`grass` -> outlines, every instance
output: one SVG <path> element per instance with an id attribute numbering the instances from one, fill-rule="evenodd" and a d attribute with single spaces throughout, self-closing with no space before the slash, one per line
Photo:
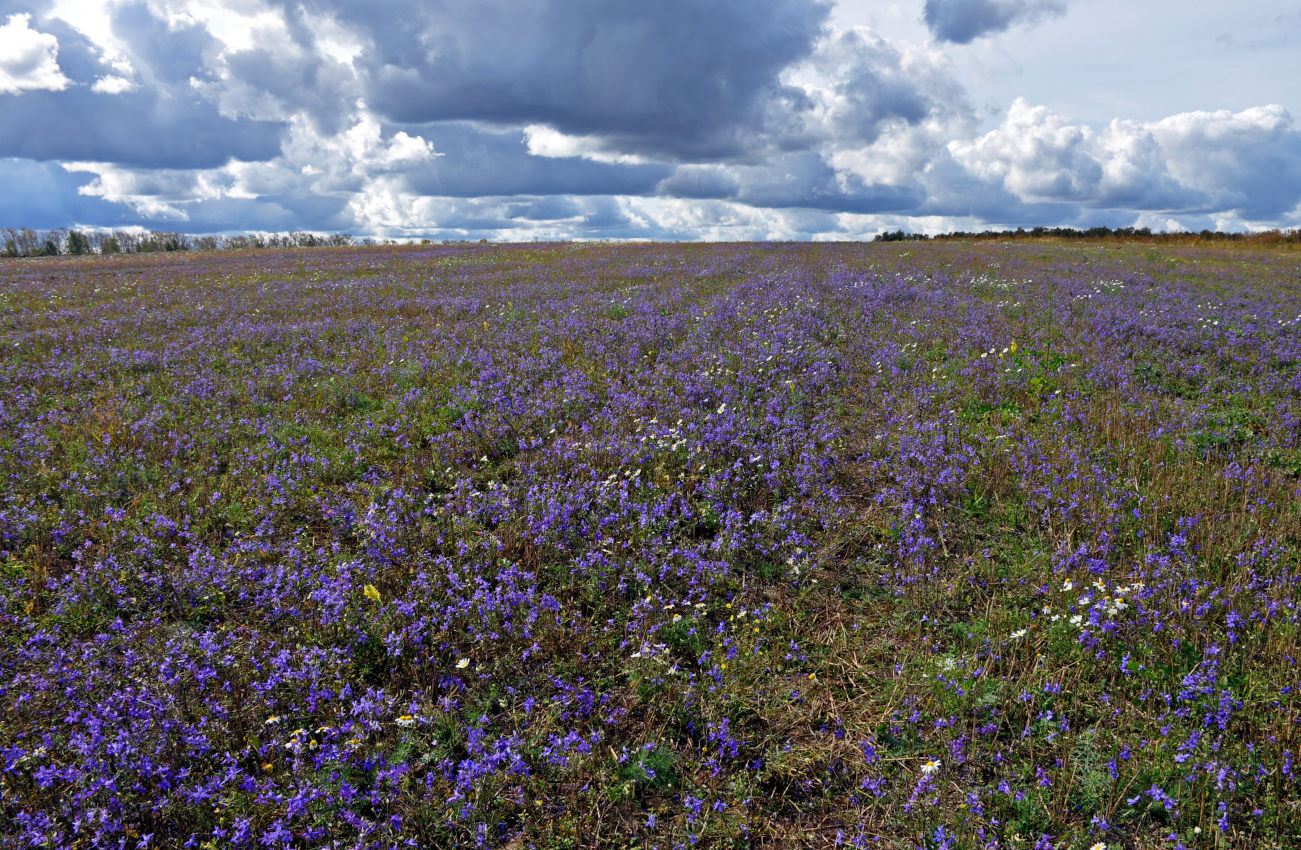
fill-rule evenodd
<path id="1" fill-rule="evenodd" d="M 1100 253 L 1088 246 L 943 242 L 907 245 L 464 246 L 432 259 L 414 247 L 3 262 L 0 309 L 0 634 L 0 844 L 43 846 L 246 846 L 626 847 L 1285 848 L 1300 843 L 1298 626 L 1301 288 L 1294 254 L 1258 248 L 1124 245 Z"/>

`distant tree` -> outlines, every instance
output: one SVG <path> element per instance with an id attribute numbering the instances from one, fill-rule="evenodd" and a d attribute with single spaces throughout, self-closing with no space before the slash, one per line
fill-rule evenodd
<path id="1" fill-rule="evenodd" d="M 64 253 L 71 255 L 83 255 L 92 253 L 90 243 L 85 234 L 77 230 L 70 230 L 67 236 L 64 245 Z"/>
<path id="2" fill-rule="evenodd" d="M 52 239 L 47 238 L 41 246 L 38 252 L 38 256 L 58 256 L 60 252 L 58 244 Z"/>
<path id="3" fill-rule="evenodd" d="M 19 251 L 21 256 L 32 256 L 38 253 L 40 246 L 40 241 L 36 232 L 29 228 L 23 228 L 17 232 L 17 240 Z"/>
<path id="4" fill-rule="evenodd" d="M 923 233 L 908 233 L 900 229 L 892 232 L 886 231 L 876 235 L 873 240 L 879 242 L 916 241 L 925 241 L 929 238 Z"/>
<path id="5" fill-rule="evenodd" d="M 5 257 L 19 257 L 19 251 L 17 243 L 12 237 L 5 239 L 4 248 Z"/>
<path id="6" fill-rule="evenodd" d="M 140 250 L 139 245 L 140 240 L 137 234 L 131 231 L 114 231 L 112 235 L 117 242 L 121 253 L 135 253 Z"/>

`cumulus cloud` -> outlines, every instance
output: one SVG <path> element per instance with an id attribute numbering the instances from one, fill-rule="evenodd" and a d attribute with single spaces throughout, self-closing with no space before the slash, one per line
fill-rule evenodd
<path id="1" fill-rule="evenodd" d="M 12 14 L 0 29 L 0 95 L 33 90 L 61 91 L 68 86 L 69 81 L 60 68 L 58 62 L 59 43 L 56 36 L 30 29 L 31 14 Z"/>
<path id="2" fill-rule="evenodd" d="M 1214 209 L 1235 210 L 1248 219 L 1268 219 L 1285 213 L 1301 202 L 1301 137 L 1288 111 L 1278 104 L 1240 111 L 1191 112 L 1172 116 L 1151 124 L 1148 128 L 1167 158 L 1171 173 L 1182 182 L 1195 187 L 1208 198 L 1207 206 Z"/>
<path id="3" fill-rule="evenodd" d="M 818 82 L 803 87 L 802 92 L 823 127 L 825 134 L 839 144 L 861 145 L 871 143 L 887 130 L 907 125 L 916 125 L 929 118 L 959 116 L 969 112 L 962 87 L 955 82 L 939 54 L 917 50 L 907 54 L 897 46 L 868 30 L 852 29 L 822 42 L 808 64 L 817 75 Z"/>
<path id="4" fill-rule="evenodd" d="M 1024 202 L 1072 202 L 1092 207 L 1175 212 L 1235 211 L 1249 219 L 1277 217 L 1296 205 L 1301 196 L 1301 137 L 1286 110 L 1279 106 L 1254 108 L 1235 113 L 1228 111 L 1183 113 L 1150 123 L 1114 120 L 1101 132 L 1074 123 L 1049 109 L 1017 99 L 998 128 L 974 140 L 950 142 L 948 151 L 968 172 Z"/>
<path id="5" fill-rule="evenodd" d="M 983 36 L 1002 32 L 1017 24 L 1037 22 L 1043 18 L 1064 14 L 1067 0 L 926 0 L 922 17 L 933 35 L 940 40 L 963 45 Z"/>

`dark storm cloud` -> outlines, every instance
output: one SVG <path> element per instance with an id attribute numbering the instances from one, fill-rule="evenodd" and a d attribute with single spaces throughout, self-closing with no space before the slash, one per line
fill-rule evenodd
<path id="1" fill-rule="evenodd" d="M 361 59 L 368 103 L 390 121 L 408 123 L 465 119 L 511 124 L 543 123 L 569 134 L 607 138 L 611 149 L 675 159 L 713 159 L 740 155 L 754 144 L 755 136 L 788 101 L 798 101 L 798 93 L 784 88 L 777 77 L 784 68 L 810 54 L 828 18 L 828 4 L 809 0 L 668 0 L 654 3 L 629 3 L 624 0 L 539 0 L 525 4 L 503 0 L 454 0 L 387 3 L 380 14 L 370 2 L 315 0 L 312 10 L 331 13 L 352 30 L 366 33 L 373 47 Z"/>
<path id="2" fill-rule="evenodd" d="M 1044 18 L 1064 13 L 1067 0 L 926 0 L 923 15 L 926 25 L 937 39 L 960 44 L 966 44 L 982 36 L 1005 31 L 1015 24 L 1035 22 Z"/>
<path id="3" fill-rule="evenodd" d="M 408 175 L 408 185 L 412 190 L 424 195 L 467 197 L 488 195 L 543 194 L 593 195 L 638 195 L 651 193 L 659 181 L 670 173 L 672 166 L 657 163 L 639 164 L 602 163 L 576 157 L 553 158 L 530 155 L 521 130 L 481 128 L 462 122 L 402 128 L 408 133 L 432 139 L 441 155 L 428 165 Z"/>

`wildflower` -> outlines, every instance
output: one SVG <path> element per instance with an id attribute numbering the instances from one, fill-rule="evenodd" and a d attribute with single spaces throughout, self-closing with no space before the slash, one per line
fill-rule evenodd
<path id="1" fill-rule="evenodd" d="M 1107 845 L 1103 842 L 1097 842 L 1088 849 L 1091 850 L 1107 850 Z"/>
<path id="2" fill-rule="evenodd" d="M 1011 639 L 1018 639 L 1025 636 L 1027 632 L 1027 630 L 1023 628 L 1016 631 L 1011 634 Z"/>
<path id="3" fill-rule="evenodd" d="M 457 669 L 464 669 L 468 667 L 471 661 L 467 658 L 462 658 L 458 660 L 456 665 Z"/>
<path id="4" fill-rule="evenodd" d="M 403 715 L 398 717 L 395 721 L 398 726 L 405 728 L 409 728 L 415 724 L 415 718 L 411 715 Z"/>
<path id="5" fill-rule="evenodd" d="M 941 765 L 939 761 L 932 759 L 924 763 L 921 768 L 921 771 L 923 775 L 929 776 L 937 773 Z"/>
<path id="6" fill-rule="evenodd" d="M 366 598 L 377 604 L 380 604 L 382 600 L 380 593 L 375 586 L 371 584 L 364 585 L 363 593 Z"/>

